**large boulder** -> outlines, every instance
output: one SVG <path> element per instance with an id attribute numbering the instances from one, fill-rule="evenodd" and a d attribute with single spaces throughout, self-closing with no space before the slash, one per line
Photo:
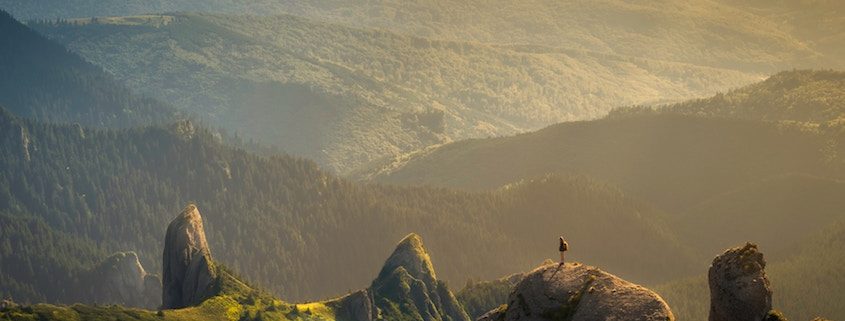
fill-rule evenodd
<path id="1" fill-rule="evenodd" d="M 421 238 L 415 234 L 410 234 L 399 243 L 394 251 L 387 260 L 377 278 L 373 282 L 370 288 L 375 306 L 379 309 L 379 317 L 388 320 L 403 318 L 412 320 L 427 321 L 470 321 L 469 317 L 443 281 L 437 279 L 434 269 L 429 256 L 423 245 Z"/>
<path id="2" fill-rule="evenodd" d="M 764 319 L 772 308 L 772 292 L 769 281 L 764 270 L 766 265 L 763 255 L 754 244 L 748 243 L 744 246 L 730 249 L 714 259 L 708 273 L 711 301 L 709 321 L 759 321 Z"/>
<path id="3" fill-rule="evenodd" d="M 509 296 L 507 303 L 479 317 L 479 321 L 521 321 L 596 320 L 669 321 L 674 320 L 674 316 L 665 301 L 656 293 L 646 288 L 626 281 L 596 268 L 576 263 L 568 263 L 564 265 L 557 263 L 544 265 L 526 274 Z"/>
<path id="4" fill-rule="evenodd" d="M 204 231 L 202 218 L 196 206 L 191 204 L 169 224 L 166 232 L 163 257 L 163 281 L 162 308 L 171 309 L 197 305 L 206 299 L 216 294 L 217 277 Z"/>

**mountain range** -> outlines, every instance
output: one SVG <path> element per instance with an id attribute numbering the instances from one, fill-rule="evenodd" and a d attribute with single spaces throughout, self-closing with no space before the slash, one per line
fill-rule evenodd
<path id="1" fill-rule="evenodd" d="M 622 194 L 619 190 L 584 177 L 568 176 L 543 178 L 508 191 L 480 193 L 421 187 L 395 187 L 359 183 L 335 176 L 320 169 L 314 162 L 291 156 L 261 156 L 226 144 L 219 134 L 187 120 L 127 129 L 109 129 L 23 118 L 5 109 L 0 115 L 3 171 L 0 175 L 0 211 L 6 220 L 22 228 L 3 232 L 2 279 L 15 281 L 2 292 L 21 301 L 70 302 L 87 299 L 53 290 L 53 284 L 73 281 L 111 253 L 133 251 L 149 272 L 161 270 L 157 258 L 161 243 L 156 227 L 165 226 L 168 209 L 192 201 L 206 205 L 205 215 L 213 222 L 206 227 L 217 256 L 229 262 L 250 281 L 267 285 L 268 290 L 294 300 L 331 296 L 345 289 L 360 288 L 372 278 L 377 253 L 392 246 L 389 241 L 414 231 L 426 237 L 431 248 L 441 253 L 441 278 L 458 284 L 464 282 L 468 268 L 475 265 L 473 277 L 490 278 L 533 265 L 549 255 L 543 233 L 522 237 L 528 230 L 555 234 L 568 229 L 573 240 L 592 250 L 574 256 L 603 266 L 618 267 L 617 273 L 633 280 L 659 282 L 691 272 L 690 256 L 665 225 L 664 213 Z M 673 259 L 626 257 L 599 245 L 612 244 L 633 254 L 654 247 L 673 254 Z M 572 229 L 566 221 L 597 228 L 604 222 L 626 221 L 611 238 L 589 233 L 589 229 Z M 627 238 L 646 236 L 641 243 L 626 242 Z M 336 266 L 345 266 L 345 273 L 331 273 Z M 384 235 L 368 232 L 375 228 L 384 231 Z"/>
<path id="2" fill-rule="evenodd" d="M 441 320 L 511 317 L 537 305 L 515 301 L 526 271 L 556 253 L 557 236 L 563 234 L 573 247 L 567 257 L 610 270 L 626 279 L 655 287 L 682 320 L 702 320 L 707 314 L 707 282 L 701 269 L 726 247 L 754 240 L 766 252 L 777 306 L 788 315 L 806 320 L 819 314 L 842 319 L 841 299 L 845 152 L 845 72 L 792 67 L 840 67 L 842 24 L 835 1 L 671 1 L 637 4 L 622 1 L 422 2 L 411 4 L 382 0 L 356 6 L 341 0 L 236 3 L 225 0 L 206 2 L 76 2 L 74 8 L 45 0 L 0 2 L 0 7 L 34 20 L 22 25 L 6 12 L 0 13 L 0 267 L 0 296 L 15 299 L 0 302 L 0 320 L 138 319 Z M 576 304 L 557 306 L 552 316 L 572 316 L 583 294 L 592 299 L 591 279 L 622 283 L 587 265 L 545 264 L 532 275 L 556 275 L 554 268 L 578 272 L 579 279 L 557 288 Z M 421 237 L 437 258 L 437 276 Z M 170 214 L 185 204 L 191 204 L 175 221 Z M 467 286 L 454 297 L 450 289 L 468 280 Z M 165 9 L 204 11 L 159 13 Z M 163 293 L 163 311 L 154 312 Z"/>
<path id="3" fill-rule="evenodd" d="M 69 20 L 31 25 L 143 93 L 174 104 L 179 110 L 203 116 L 207 122 L 295 155 L 307 157 L 335 172 L 344 173 L 370 161 L 460 139 L 515 134 L 557 122 L 598 118 L 620 105 L 674 101 L 706 95 L 752 82 L 762 77 L 758 72 L 703 66 L 689 63 L 582 50 L 512 46 L 412 36 L 380 30 L 364 29 L 288 16 L 240 16 L 197 14 L 178 14 Z"/>

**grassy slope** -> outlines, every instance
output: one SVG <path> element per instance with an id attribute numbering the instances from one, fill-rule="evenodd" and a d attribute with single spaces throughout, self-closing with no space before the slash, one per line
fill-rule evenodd
<path id="1" fill-rule="evenodd" d="M 219 294 L 206 300 L 198 306 L 172 310 L 154 311 L 111 305 L 104 306 L 76 304 L 67 306 L 40 303 L 31 305 L 16 305 L 0 310 L 0 320 L 24 321 L 29 320 L 68 321 L 81 320 L 113 320 L 136 321 L 158 320 L 173 321 L 208 321 L 284 320 L 297 321 L 301 320 L 318 321 L 332 321 L 336 319 L 332 306 L 337 305 L 337 300 L 299 304 L 289 304 L 274 298 L 245 284 L 226 270 L 220 270 Z"/>
<path id="2" fill-rule="evenodd" d="M 679 100 L 709 94 L 756 80 L 757 74 L 662 60 L 609 53 L 527 46 L 500 46 L 458 41 L 441 41 L 381 31 L 363 30 L 287 16 L 267 17 L 243 17 L 188 14 L 170 18 L 122 18 L 74 21 L 80 25 L 35 25 L 39 29 L 109 71 L 133 87 L 201 115 L 208 115 L 213 123 L 246 136 L 284 148 L 287 152 L 311 158 L 338 171 L 347 171 L 367 161 L 457 139 L 508 134 L 534 129 L 559 121 L 597 118 L 618 105 Z"/>

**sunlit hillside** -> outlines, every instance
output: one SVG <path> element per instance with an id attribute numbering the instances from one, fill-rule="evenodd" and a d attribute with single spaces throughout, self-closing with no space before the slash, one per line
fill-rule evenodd
<path id="1" fill-rule="evenodd" d="M 845 0 L 367 0 L 0 0 L 0 321 L 788 321 L 845 320 L 845 29 Z"/>
<path id="2" fill-rule="evenodd" d="M 35 25 L 38 29 L 130 84 L 133 88 L 166 101 L 239 135 L 281 148 L 288 153 L 311 158 L 330 169 L 343 173 L 379 157 L 394 156 L 427 146 L 468 138 L 515 134 L 557 122 L 597 118 L 619 105 L 673 101 L 710 94 L 757 80 L 760 74 L 609 53 L 524 46 L 495 46 L 471 42 L 432 40 L 383 31 L 364 30 L 287 16 L 247 17 L 190 14 L 159 17 L 99 18 L 95 20 L 71 20 L 66 23 Z"/>
<path id="3" fill-rule="evenodd" d="M 73 6 L 58 6 L 51 0 L 18 1 L 3 0 L 0 5 L 24 19 L 78 18 L 96 16 L 133 15 L 155 12 L 185 11 L 259 14 L 263 15 L 285 13 L 368 28 L 387 29 L 405 34 L 442 39 L 509 44 L 514 43 L 591 50 L 608 53 L 688 62 L 705 65 L 774 70 L 795 67 L 827 67 L 842 66 L 842 51 L 836 40 L 841 39 L 843 22 L 837 0 L 807 1 L 695 1 L 691 0 L 659 1 L 633 3 L 619 0 L 581 1 L 532 0 L 528 1 L 421 1 L 411 3 L 393 0 L 359 2 L 346 0 L 315 1 L 254 1 L 247 3 L 229 0 L 199 1 L 186 0 L 168 1 L 101 1 L 94 4 L 74 0 Z"/>

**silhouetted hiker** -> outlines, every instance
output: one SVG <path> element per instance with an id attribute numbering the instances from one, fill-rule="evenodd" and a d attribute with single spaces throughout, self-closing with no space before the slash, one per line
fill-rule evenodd
<path id="1" fill-rule="evenodd" d="M 560 264 L 564 264 L 564 254 L 568 249 L 568 244 L 564 239 L 562 236 L 559 239 L 559 244 L 560 260 Z"/>

